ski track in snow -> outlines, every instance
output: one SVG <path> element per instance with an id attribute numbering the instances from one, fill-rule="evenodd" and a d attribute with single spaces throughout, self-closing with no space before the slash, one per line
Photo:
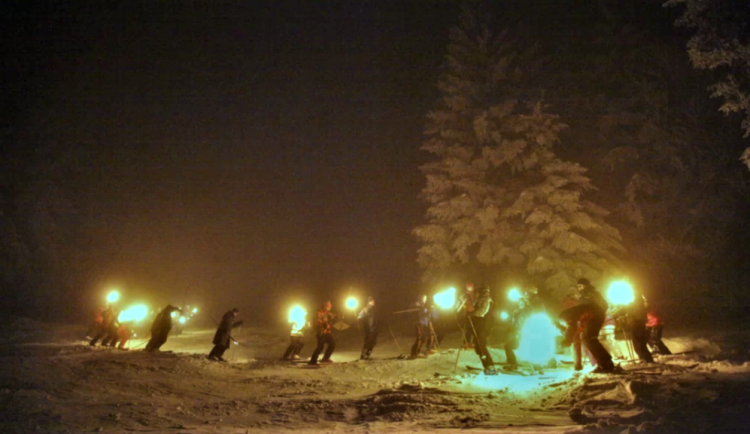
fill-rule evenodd
<path id="1" fill-rule="evenodd" d="M 625 369 L 638 369 L 622 375 L 576 374 L 566 362 L 540 373 L 530 369 L 488 377 L 466 366 L 481 366 L 473 351 L 462 351 L 456 364 L 458 336 L 448 336 L 440 353 L 421 360 L 398 360 L 399 350 L 412 344 L 409 335 L 399 337 L 400 344 L 382 334 L 371 361 L 356 361 L 361 343 L 355 331 L 337 336 L 336 364 L 308 370 L 305 364 L 277 361 L 288 342 L 284 332 L 245 327 L 234 336 L 240 342 L 226 353 L 231 363 L 209 362 L 205 357 L 211 346 L 213 330 L 191 331 L 170 337 L 161 354 L 152 354 L 137 350 L 143 340 L 134 340 L 129 351 L 87 346 L 82 327 L 46 324 L 18 318 L 6 326 L 0 358 L 0 433 L 149 432 L 211 433 L 298 432 L 439 432 L 448 433 L 471 431 L 527 433 L 745 433 L 750 425 L 750 363 L 746 346 L 747 333 L 716 333 L 715 338 L 682 336 L 664 340 L 673 351 L 687 354 L 663 357 L 653 366 L 624 364 Z M 302 356 L 312 353 L 314 338 L 308 337 Z M 492 347 L 494 360 L 504 360 L 503 350 Z"/>

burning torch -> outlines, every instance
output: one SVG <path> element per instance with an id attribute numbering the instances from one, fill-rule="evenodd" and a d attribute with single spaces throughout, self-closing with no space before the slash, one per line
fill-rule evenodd
<path id="1" fill-rule="evenodd" d="M 106 298 L 107 302 L 111 304 L 116 302 L 120 299 L 120 294 L 118 290 L 114 289 L 108 293 Z"/>

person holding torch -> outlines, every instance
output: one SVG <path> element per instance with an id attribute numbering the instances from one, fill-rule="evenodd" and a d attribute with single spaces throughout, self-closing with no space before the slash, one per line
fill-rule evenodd
<path id="1" fill-rule="evenodd" d="M 286 350 L 282 356 L 282 360 L 292 361 L 300 359 L 299 354 L 304 346 L 304 332 L 310 328 L 311 328 L 311 323 L 306 320 L 307 313 L 301 306 L 294 306 L 290 312 L 288 322 L 292 324 L 290 339 L 290 343 Z"/>
<path id="2" fill-rule="evenodd" d="M 470 316 L 470 326 L 475 338 L 475 353 L 479 356 L 484 369 L 484 375 L 498 375 L 494 367 L 494 362 L 488 349 L 487 345 L 488 331 L 489 325 L 486 321 L 493 301 L 490 296 L 490 288 L 486 285 L 482 285 L 478 292 L 476 302 L 467 309 Z"/>
<path id="3" fill-rule="evenodd" d="M 469 306 L 473 306 L 476 300 L 476 294 L 474 290 L 474 284 L 471 282 L 467 282 L 465 286 L 465 292 L 461 297 L 457 306 L 457 313 L 459 313 L 459 326 L 463 334 L 463 343 L 464 349 L 474 348 L 474 334 L 471 329 L 470 322 L 470 318 L 471 314 L 468 310 Z"/>
<path id="4" fill-rule="evenodd" d="M 371 295 L 367 300 L 367 304 L 359 313 L 357 317 L 358 326 L 364 335 L 364 341 L 361 353 L 360 360 L 369 360 L 372 352 L 377 343 L 377 336 L 378 332 L 377 323 L 377 319 L 375 309 L 375 300 Z"/>

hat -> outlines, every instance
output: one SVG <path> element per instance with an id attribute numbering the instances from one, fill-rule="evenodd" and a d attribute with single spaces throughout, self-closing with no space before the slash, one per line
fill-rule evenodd
<path id="1" fill-rule="evenodd" d="M 232 309 L 232 312 L 234 312 L 238 313 L 239 311 L 239 309 L 235 307 L 235 308 Z"/>
<path id="2" fill-rule="evenodd" d="M 577 284 L 580 285 L 584 285 L 588 286 L 592 284 L 590 282 L 588 279 L 584 278 L 580 278 L 577 280 Z"/>

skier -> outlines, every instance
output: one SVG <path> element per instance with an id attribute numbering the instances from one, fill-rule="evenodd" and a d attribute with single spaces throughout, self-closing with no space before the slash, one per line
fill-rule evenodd
<path id="1" fill-rule="evenodd" d="M 644 295 L 643 298 L 644 305 L 647 312 L 647 320 L 646 325 L 648 344 L 651 348 L 653 354 L 664 355 L 670 355 L 672 354 L 668 347 L 662 342 L 662 335 L 664 324 L 664 322 L 662 318 L 650 304 Z"/>
<path id="2" fill-rule="evenodd" d="M 474 291 L 474 284 L 468 281 L 465 286 L 465 291 L 459 301 L 457 314 L 459 314 L 459 326 L 463 333 L 463 343 L 464 349 L 474 348 L 474 335 L 470 328 L 470 314 L 467 310 L 467 306 L 472 306 L 476 300 L 476 295 Z"/>
<path id="3" fill-rule="evenodd" d="M 631 303 L 614 311 L 612 315 L 617 325 L 620 325 L 624 331 L 628 332 L 634 350 L 642 362 L 651 363 L 655 362 L 647 346 L 648 337 L 646 328 L 647 316 L 646 308 L 642 298 L 637 295 Z"/>
<path id="4" fill-rule="evenodd" d="M 378 335 L 377 318 L 375 308 L 375 299 L 370 296 L 367 300 L 367 305 L 358 313 L 357 320 L 359 328 L 364 334 L 364 340 L 360 358 L 360 360 L 369 360 L 372 352 L 377 343 L 377 333 Z"/>
<path id="5" fill-rule="evenodd" d="M 317 346 L 312 354 L 308 364 L 313 366 L 318 364 L 318 358 L 325 348 L 325 352 L 321 363 L 330 363 L 334 362 L 330 358 L 335 348 L 335 341 L 332 332 L 332 328 L 333 320 L 338 316 L 331 311 L 332 305 L 330 301 L 326 301 L 317 313 L 317 318 L 315 324 L 316 332 Z"/>
<path id="6" fill-rule="evenodd" d="M 100 339 L 104 338 L 105 343 L 109 337 L 110 332 L 114 322 L 117 318 L 116 317 L 116 313 L 112 305 L 108 305 L 105 310 L 100 313 L 102 318 L 100 322 L 98 322 L 94 336 L 91 340 L 89 344 L 91 346 L 95 346 Z"/>
<path id="7" fill-rule="evenodd" d="M 100 330 L 102 326 L 104 312 L 107 310 L 108 306 L 101 306 L 94 311 L 94 316 L 93 321 L 88 331 L 86 336 L 89 340 L 93 338 Z"/>
<path id="8" fill-rule="evenodd" d="M 559 316 L 568 325 L 562 345 L 567 346 L 571 345 L 579 326 L 583 329 L 582 336 L 582 341 L 587 350 L 591 353 L 597 365 L 593 373 L 613 373 L 615 369 L 611 356 L 598 340 L 599 333 L 604 321 L 608 304 L 597 290 L 590 283 L 588 279 L 582 278 L 577 281 L 578 296 L 573 306 L 562 311 Z"/>
<path id="9" fill-rule="evenodd" d="M 469 314 L 470 321 L 469 326 L 475 338 L 475 353 L 479 356 L 483 366 L 485 375 L 497 375 L 491 355 L 487 347 L 487 339 L 489 330 L 488 317 L 487 315 L 490 310 L 493 301 L 490 296 L 490 288 L 486 285 L 482 285 L 479 290 L 474 304 L 467 307 L 467 311 Z"/>
<path id="10" fill-rule="evenodd" d="M 119 324 L 117 331 L 117 340 L 111 344 L 114 346 L 119 341 L 118 349 L 127 351 L 126 344 L 128 340 L 132 337 L 133 331 L 132 327 L 128 322 L 124 322 Z"/>
<path id="11" fill-rule="evenodd" d="M 285 360 L 292 361 L 300 359 L 299 354 L 304 346 L 304 335 L 305 331 L 311 328 L 311 323 L 305 319 L 306 313 L 298 321 L 291 321 L 292 325 L 290 336 L 290 343 L 282 356 L 281 360 Z"/>
<path id="12" fill-rule="evenodd" d="M 151 337 L 144 351 L 153 352 L 159 351 L 161 346 L 166 342 L 169 333 L 172 327 L 172 318 L 171 316 L 172 312 L 179 311 L 180 309 L 171 305 L 167 305 L 155 318 L 151 327 Z"/>
<path id="13" fill-rule="evenodd" d="M 434 343 L 430 325 L 431 309 L 427 302 L 427 296 L 423 295 L 420 301 L 415 302 L 414 305 L 418 313 L 417 321 L 415 323 L 415 328 L 416 334 L 415 341 L 411 349 L 409 359 L 425 358 L 427 356 L 420 353 L 422 345 L 426 344 L 426 353 L 431 350 Z"/>
<path id="14" fill-rule="evenodd" d="M 236 307 L 224 314 L 213 339 L 214 348 L 213 348 L 207 357 L 209 360 L 216 361 L 227 362 L 223 357 L 224 352 L 228 349 L 230 345 L 232 329 L 241 325 L 242 321 L 235 322 L 235 319 L 240 311 Z"/>
<path id="15" fill-rule="evenodd" d="M 520 328 L 525 317 L 524 313 L 525 309 L 525 304 L 523 300 L 519 300 L 518 305 L 508 316 L 507 324 L 503 347 L 506 357 L 506 364 L 502 369 L 509 371 L 515 371 L 518 367 L 517 359 L 514 351 L 519 347 L 519 338 Z"/>
<path id="16" fill-rule="evenodd" d="M 117 310 L 113 310 L 113 314 L 108 320 L 106 327 L 106 335 L 100 344 L 103 346 L 108 346 L 115 347 L 119 339 L 118 335 L 119 327 L 120 329 L 119 313 Z"/>
<path id="17" fill-rule="evenodd" d="M 538 288 L 531 286 L 524 290 L 524 294 L 522 299 L 525 301 L 526 306 L 530 313 L 543 312 L 545 311 L 545 307 L 543 299 L 539 296 L 538 292 Z"/>

